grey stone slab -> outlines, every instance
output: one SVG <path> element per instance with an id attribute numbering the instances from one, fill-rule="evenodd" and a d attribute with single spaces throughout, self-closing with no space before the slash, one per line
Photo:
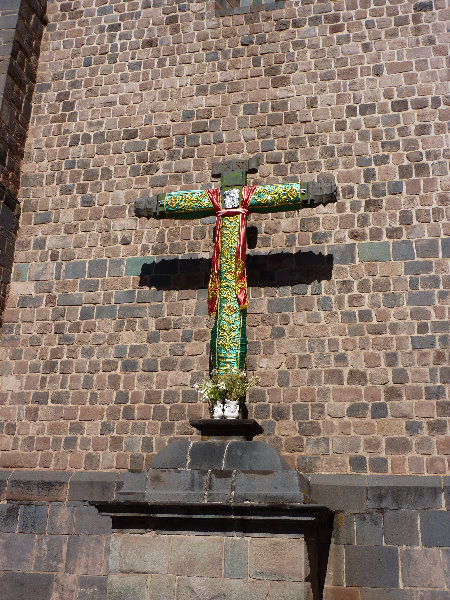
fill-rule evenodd
<path id="1" fill-rule="evenodd" d="M 188 440 L 177 440 L 177 441 L 170 443 L 161 450 L 159 452 L 153 460 L 151 466 L 152 469 L 183 469 L 187 468 L 188 456 L 192 442 Z"/>
<path id="2" fill-rule="evenodd" d="M 189 456 L 188 468 L 193 469 L 201 469 L 205 470 L 214 469 L 222 469 L 225 454 L 228 444 L 225 442 L 201 441 L 193 443 L 190 449 Z"/>
<path id="3" fill-rule="evenodd" d="M 450 476 L 446 476 L 443 478 L 444 503 L 448 511 L 449 509 L 450 511 Z"/>
<path id="4" fill-rule="evenodd" d="M 449 591 L 427 590 L 419 590 L 416 595 L 417 600 L 448 600 L 449 596 Z"/>
<path id="5" fill-rule="evenodd" d="M 170 536 L 165 535 L 141 534 L 119 534 L 112 535 L 110 549 L 110 559 L 109 568 L 111 573 L 167 573 L 169 564 L 170 540 Z"/>
<path id="6" fill-rule="evenodd" d="M 445 585 L 444 580 L 443 567 L 439 548 L 407 548 L 401 551 L 401 565 L 403 586 L 405 587 L 442 589 Z"/>
<path id="7" fill-rule="evenodd" d="M 234 502 L 281 503 L 303 503 L 303 495 L 300 489 L 297 471 L 271 472 L 238 472 L 236 474 L 234 498 Z"/>
<path id="8" fill-rule="evenodd" d="M 360 262 L 381 261 L 390 261 L 391 259 L 390 246 L 389 242 L 370 242 L 362 243 L 358 244 L 358 254 Z"/>
<path id="9" fill-rule="evenodd" d="M 67 542 L 67 536 L 59 535 L 52 535 L 48 536 L 39 536 L 34 559 L 33 570 L 40 572 L 58 572 L 63 571 L 64 567 L 65 550 Z"/>
<path id="10" fill-rule="evenodd" d="M 107 534 L 111 532 L 111 520 L 109 516 L 100 515 L 98 511 L 95 507 L 88 506 L 78 506 L 75 511 L 75 519 L 74 534 Z"/>
<path id="11" fill-rule="evenodd" d="M 144 600 L 146 597 L 147 575 L 141 574 L 122 574 L 118 575 L 109 575 L 107 585 L 107 600 L 130 600 L 135 599 Z"/>
<path id="12" fill-rule="evenodd" d="M 234 579 L 246 579 L 248 576 L 248 539 L 238 538 L 225 538 L 224 555 L 224 577 Z"/>
<path id="13" fill-rule="evenodd" d="M 380 514 L 372 513 L 356 515 L 356 544 L 365 546 L 376 545 L 382 545 L 383 541 L 383 536 L 382 519 Z"/>
<path id="14" fill-rule="evenodd" d="M 231 498 L 233 482 L 233 471 L 225 470 L 211 470 L 209 480 L 209 484 L 207 498 L 207 503 L 227 503 L 231 502 Z"/>
<path id="15" fill-rule="evenodd" d="M 12 473 L 12 471 L 6 470 L 1 470 L 0 473 L 0 499 L 1 501 L 4 497 L 6 493 L 8 479 Z"/>
<path id="16" fill-rule="evenodd" d="M 0 571 L 5 570 L 31 571 L 34 546 L 36 536 L 32 534 L 25 534 L 5 533 L 0 535 Z"/>
<path id="17" fill-rule="evenodd" d="M 73 531 L 74 514 L 75 508 L 70 506 L 66 506 L 55 504 L 51 504 L 49 512 L 47 530 L 48 534 L 71 534 Z"/>
<path id="18" fill-rule="evenodd" d="M 428 547 L 450 547 L 450 512 L 443 510 L 438 511 L 420 511 L 420 526 L 422 545 Z"/>
<path id="19" fill-rule="evenodd" d="M 414 600 L 414 590 L 408 590 L 392 588 L 388 589 L 384 588 L 360 588 L 360 600 Z"/>
<path id="20" fill-rule="evenodd" d="M 367 506 L 367 476 L 363 475 L 317 475 L 313 474 L 310 478 L 311 492 L 311 501 L 315 503 L 322 504 L 333 510 L 340 510 L 348 512 L 364 512 Z"/>
<path id="21" fill-rule="evenodd" d="M 392 547 L 372 546 L 345 546 L 345 576 L 346 585 L 350 587 L 369 587 L 373 588 L 382 587 L 394 588 L 399 586 L 399 561 L 397 548 Z"/>
<path id="22" fill-rule="evenodd" d="M 122 502 L 137 502 L 144 501 L 147 487 L 147 472 L 144 471 L 140 472 L 134 472 L 128 471 L 128 472 L 119 476 L 116 487 L 115 500 Z"/>
<path id="23" fill-rule="evenodd" d="M 151 469 L 148 473 L 148 485 L 146 498 L 149 503 L 165 503 L 170 504 L 204 502 L 204 497 L 206 489 L 206 479 L 207 473 L 199 470 L 188 470 L 182 471 L 159 469 Z"/>
<path id="24" fill-rule="evenodd" d="M 107 594 L 107 576 L 80 576 L 78 579 L 78 593 L 77 600 L 106 600 Z M 134 598 L 137 599 L 136 595 Z"/>
<path id="25" fill-rule="evenodd" d="M 0 532 L 8 533 L 12 533 L 17 530 L 19 513 L 19 505 L 9 503 L 0 505 Z"/>
<path id="26" fill-rule="evenodd" d="M 65 501 L 67 493 L 68 483 L 72 473 L 68 472 L 36 471 L 16 471 L 9 477 L 6 495 L 6 500 L 13 500 L 50 501 Z"/>
<path id="27" fill-rule="evenodd" d="M 52 574 L 36 573 L 6 572 L 0 575 L 0 582 L 1 596 L 2 600 L 23 600 L 27 599 L 40 600 L 51 600 L 52 594 L 53 582 L 54 578 Z"/>
<path id="28" fill-rule="evenodd" d="M 18 531 L 21 533 L 43 533 L 46 531 L 48 511 L 48 505 L 23 505 L 20 510 Z"/>
<path id="29" fill-rule="evenodd" d="M 176 577 L 172 575 L 153 574 L 151 577 L 150 583 L 148 587 L 148 600 L 174 600 L 175 595 Z"/>
<path id="30" fill-rule="evenodd" d="M 225 456 L 223 468 L 231 470 L 250 471 L 262 470 L 273 471 L 277 471 L 290 470 L 287 464 L 274 449 L 264 442 L 253 441 L 240 442 L 236 441 L 229 443 Z"/>
<path id="31" fill-rule="evenodd" d="M 368 476 L 368 504 L 369 508 L 413 509 L 442 508 L 442 478 L 434 476 L 425 477 L 421 476 L 390 476 Z"/>
<path id="32" fill-rule="evenodd" d="M 334 544 L 349 545 L 355 545 L 355 536 L 356 532 L 355 521 L 355 515 L 346 513 L 337 513 L 334 517 L 332 539 Z"/>
<path id="33" fill-rule="evenodd" d="M 84 472 L 76 473 L 71 477 L 69 485 L 68 499 L 74 501 L 108 501 L 113 500 L 116 482 L 118 477 L 118 473 L 100 472 Z"/>
<path id="34" fill-rule="evenodd" d="M 418 512 L 410 510 L 386 510 L 383 515 L 384 521 L 384 540 L 387 545 L 408 546 L 417 546 L 419 543 L 418 518 Z"/>

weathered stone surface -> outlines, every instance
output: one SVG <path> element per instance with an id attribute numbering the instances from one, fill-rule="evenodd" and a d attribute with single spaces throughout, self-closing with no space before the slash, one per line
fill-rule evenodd
<path id="1" fill-rule="evenodd" d="M 44 476 L 41 472 L 22 471 L 16 471 L 8 478 L 8 486 L 6 492 L 6 496 L 7 500 L 62 501 L 66 499 L 68 484 L 71 473 L 46 472 Z"/>
<path id="2" fill-rule="evenodd" d="M 360 475 L 349 475 L 345 476 L 333 475 L 312 475 L 310 479 L 311 489 L 311 501 L 316 503 L 325 505 L 332 510 L 342 510 L 348 512 L 361 512 L 365 510 L 367 506 L 367 477 Z"/>
<path id="3" fill-rule="evenodd" d="M 440 551 L 437 549 L 417 548 L 403 549 L 401 555 L 401 567 L 403 584 L 408 587 L 421 588 L 441 588 L 445 585 L 444 582 L 443 570 Z"/>
<path id="4" fill-rule="evenodd" d="M 251 578 L 256 579 L 282 581 L 303 581 L 304 575 L 304 540 L 301 538 L 295 540 L 270 538 L 254 538 L 250 540 L 249 553 L 249 574 Z"/>
<path id="5" fill-rule="evenodd" d="M 438 477 L 415 477 L 369 476 L 368 499 L 369 508 L 413 509 L 432 508 L 442 508 L 442 480 Z"/>
<path id="6" fill-rule="evenodd" d="M 381 582 L 384 587 L 390 587 L 394 588 L 399 586 L 399 560 L 398 551 L 396 547 L 367 546 L 345 546 L 345 576 L 346 586 L 367 587 L 378 588 Z"/>
<path id="7" fill-rule="evenodd" d="M 111 539 L 110 562 L 109 567 L 111 573 L 167 573 L 169 562 L 169 551 L 170 537 L 162 535 L 113 535 Z"/>
<path id="8" fill-rule="evenodd" d="M 384 540 L 387 545 L 408 546 L 419 546 L 418 512 L 410 510 L 386 510 L 383 515 L 384 525 Z"/>
<path id="9" fill-rule="evenodd" d="M 176 575 L 194 577 L 208 577 L 223 578 L 223 572 L 224 540 L 222 537 L 197 535 L 195 536 L 180 536 L 172 541 L 170 556 L 170 572 Z"/>

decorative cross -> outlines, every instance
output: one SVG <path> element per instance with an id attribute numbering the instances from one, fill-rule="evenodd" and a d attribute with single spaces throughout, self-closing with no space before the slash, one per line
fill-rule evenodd
<path id="1" fill-rule="evenodd" d="M 136 200 L 135 210 L 136 216 L 183 219 L 200 218 L 216 215 L 216 229 L 211 272 L 208 290 L 208 309 L 211 316 L 215 315 L 210 344 L 212 366 L 220 373 L 244 370 L 246 361 L 248 342 L 246 334 L 246 318 L 248 302 L 245 262 L 246 230 L 247 217 L 251 212 L 262 213 L 298 210 L 336 201 L 336 185 L 328 183 L 295 183 L 258 186 L 247 186 L 247 170 L 254 169 L 250 161 L 232 161 L 214 169 L 213 173 L 221 175 L 221 187 L 204 190 L 170 192 L 156 197 Z"/>

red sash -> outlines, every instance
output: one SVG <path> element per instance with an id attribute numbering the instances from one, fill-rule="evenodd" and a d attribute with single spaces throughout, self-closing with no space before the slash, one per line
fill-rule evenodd
<path id="1" fill-rule="evenodd" d="M 235 285 L 237 299 L 240 309 L 248 308 L 247 285 L 245 263 L 246 229 L 246 218 L 249 213 L 248 207 L 256 186 L 244 186 L 242 189 L 242 198 L 241 207 L 237 208 L 222 210 L 220 199 L 221 194 L 219 188 L 209 189 L 207 192 L 210 199 L 216 212 L 216 224 L 215 241 L 212 259 L 212 265 L 209 285 L 208 290 L 208 309 L 210 316 L 216 312 L 219 292 L 220 243 L 220 237 L 222 217 L 227 216 L 239 215 L 239 237 L 236 250 Z"/>

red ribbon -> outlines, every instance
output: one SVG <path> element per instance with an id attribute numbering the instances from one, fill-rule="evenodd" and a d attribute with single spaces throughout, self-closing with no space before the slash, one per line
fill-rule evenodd
<path id="1" fill-rule="evenodd" d="M 227 216 L 239 215 L 239 235 L 236 252 L 235 284 L 237 301 L 241 309 L 248 307 L 248 301 L 245 262 L 246 228 L 246 218 L 249 213 L 248 207 L 256 186 L 244 186 L 242 189 L 242 200 L 240 208 L 226 209 L 222 210 L 220 199 L 220 188 L 206 190 L 216 212 L 216 224 L 215 241 L 212 259 L 212 265 L 209 285 L 208 290 L 208 309 L 210 316 L 216 312 L 219 292 L 220 245 L 220 237 L 222 217 Z"/>

